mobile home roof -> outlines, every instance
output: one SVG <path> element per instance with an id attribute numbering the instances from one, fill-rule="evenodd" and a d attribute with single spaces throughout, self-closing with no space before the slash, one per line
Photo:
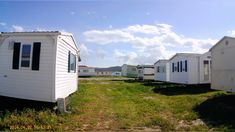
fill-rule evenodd
<path id="1" fill-rule="evenodd" d="M 78 49 L 77 44 L 73 35 L 73 34 L 67 32 L 55 31 L 31 31 L 29 32 L 2 32 L 1 31 L 0 36 L 9 36 L 13 35 L 12 36 L 16 35 L 19 36 L 30 35 L 34 36 L 35 34 L 35 36 L 40 35 L 59 35 L 70 36 L 75 44 L 76 47 L 79 52 L 79 47 Z"/>
<path id="2" fill-rule="evenodd" d="M 158 60 L 158 61 L 154 63 L 154 65 L 158 63 L 159 62 L 166 62 L 170 61 L 165 59 L 162 59 Z"/>
<path id="3" fill-rule="evenodd" d="M 234 39 L 235 39 L 234 37 L 226 36 L 225 36 L 217 42 L 209 51 L 211 52 L 217 45 L 225 39 L 229 38 Z"/>
<path id="4" fill-rule="evenodd" d="M 186 56 L 189 57 L 187 56 L 192 57 L 197 56 L 201 56 L 203 54 L 190 53 L 176 53 L 174 56 L 169 59 L 169 61 L 176 57 L 177 56 Z"/>

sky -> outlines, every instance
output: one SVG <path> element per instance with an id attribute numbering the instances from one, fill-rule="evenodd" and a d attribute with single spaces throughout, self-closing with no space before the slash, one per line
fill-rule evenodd
<path id="1" fill-rule="evenodd" d="M 79 0 L 75 1 L 45 1 L 41 2 L 25 1 L 0 1 L 0 32 L 23 31 L 63 31 L 72 33 L 75 38 L 81 54 L 81 65 L 85 65 L 97 67 L 106 67 L 127 64 L 131 64 L 135 65 L 142 64 L 152 64 L 161 59 L 168 59 L 175 54 L 180 52 L 187 53 L 205 53 L 218 41 L 224 36 L 235 36 L 235 15 L 234 10 L 235 0 Z"/>

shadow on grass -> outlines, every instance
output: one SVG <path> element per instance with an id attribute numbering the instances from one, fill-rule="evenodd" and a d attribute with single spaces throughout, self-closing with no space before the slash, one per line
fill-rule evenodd
<path id="1" fill-rule="evenodd" d="M 195 111 L 199 114 L 200 118 L 204 120 L 208 125 L 213 125 L 211 126 L 217 127 L 221 126 L 226 127 L 229 129 L 235 129 L 235 96 L 234 94 L 232 95 L 218 95 L 208 99 L 194 108 L 194 112 Z"/>
<path id="2" fill-rule="evenodd" d="M 14 111 L 18 110 L 16 111 L 21 111 L 27 109 L 33 109 L 37 111 L 43 110 L 45 109 L 49 109 L 53 110 L 53 108 L 57 105 L 54 103 L 44 102 L 28 100 L 13 98 L 8 97 L 0 96 L 0 114 L 4 114 L 8 111 L 10 112 Z"/>
<path id="3" fill-rule="evenodd" d="M 119 78 L 121 79 L 113 79 L 109 81 L 120 82 L 133 83 L 141 82 L 139 80 L 130 78 L 123 78 L 125 79 Z"/>
<path id="4" fill-rule="evenodd" d="M 161 94 L 169 96 L 179 95 L 194 94 L 198 94 L 210 92 L 215 91 L 210 89 L 210 85 L 208 84 L 192 85 L 173 84 L 169 83 L 163 83 L 157 86 L 154 86 L 156 87 L 152 90 L 156 93 Z"/>

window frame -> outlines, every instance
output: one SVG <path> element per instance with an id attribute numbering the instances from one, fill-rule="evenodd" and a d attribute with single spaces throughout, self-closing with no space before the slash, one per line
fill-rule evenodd
<path id="1" fill-rule="evenodd" d="M 20 51 L 19 64 L 19 69 L 22 70 L 31 70 L 32 64 L 32 57 L 33 53 L 32 48 L 33 48 L 33 44 L 27 43 L 23 43 L 22 45 L 21 43 Z M 29 62 L 30 60 L 29 65 L 29 67 L 22 67 L 21 63 L 22 65 L 22 60 L 23 46 L 25 45 L 30 45 L 30 57 Z"/>
<path id="2" fill-rule="evenodd" d="M 67 59 L 71 59 L 67 61 L 69 62 L 68 69 L 69 69 L 68 73 L 77 73 L 77 67 L 76 69 L 77 65 L 77 56 L 70 51 L 68 53 L 69 58 Z M 71 60 L 72 60 L 71 57 L 74 56 L 74 61 L 75 65 L 73 71 L 71 68 L 71 63 L 72 65 Z"/>

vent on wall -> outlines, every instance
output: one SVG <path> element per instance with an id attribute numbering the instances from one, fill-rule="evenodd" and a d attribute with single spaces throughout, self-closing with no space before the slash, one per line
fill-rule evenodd
<path id="1" fill-rule="evenodd" d="M 229 43 L 227 40 L 225 43 L 226 47 Z"/>
<path id="2" fill-rule="evenodd" d="M 13 50 L 14 45 L 14 41 L 10 41 L 8 46 L 8 50 Z"/>

